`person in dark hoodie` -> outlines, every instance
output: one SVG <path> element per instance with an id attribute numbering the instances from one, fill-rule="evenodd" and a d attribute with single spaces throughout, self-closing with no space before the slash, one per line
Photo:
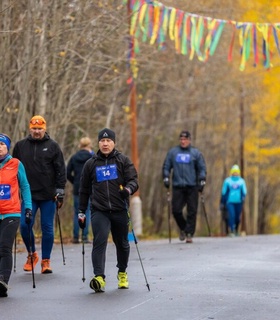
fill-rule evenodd
<path id="1" fill-rule="evenodd" d="M 39 260 L 39 257 L 35 247 L 34 234 L 32 229 L 38 209 L 40 209 L 41 219 L 42 240 L 41 243 L 42 248 L 41 273 L 44 274 L 52 273 L 50 262 L 51 252 L 53 247 L 54 237 L 54 218 L 56 207 L 59 208 L 62 206 L 64 197 L 64 190 L 66 182 L 66 169 L 63 154 L 57 142 L 50 138 L 46 130 L 46 121 L 41 115 L 34 115 L 29 122 L 29 128 L 30 134 L 25 138 L 16 143 L 13 152 L 13 157 L 17 158 L 23 163 L 30 186 L 32 199 L 32 212 L 33 216 L 30 226 L 26 223 L 24 212 L 25 208 L 23 204 L 22 208 L 22 212 L 20 224 L 20 231 L 28 253 L 27 261 L 23 267 L 24 271 L 32 271 L 32 266 L 31 261 L 33 261 L 33 269 Z M 32 252 L 30 252 L 30 236 L 31 242 Z M 31 237 L 29 232 L 31 226 Z"/>
<path id="2" fill-rule="evenodd" d="M 79 192 L 80 183 L 80 179 L 83 167 L 86 161 L 91 158 L 94 153 L 92 149 L 92 143 L 90 137 L 84 137 L 80 139 L 79 148 L 81 149 L 75 153 L 70 159 L 67 165 L 67 178 L 73 186 L 74 215 L 73 218 L 73 237 L 72 242 L 76 244 L 79 243 L 79 234 L 80 230 L 78 222 Z M 88 204 L 85 214 L 86 214 L 86 223 L 85 227 L 82 231 L 82 239 L 84 243 L 89 243 L 88 237 L 90 220 L 90 209 Z"/>
<path id="3" fill-rule="evenodd" d="M 138 175 L 135 167 L 130 159 L 119 151 L 115 149 L 115 132 L 107 128 L 105 128 L 98 133 L 98 140 L 99 150 L 84 166 L 81 177 L 79 195 L 79 224 L 82 230 L 85 226 L 86 220 L 85 212 L 90 198 L 91 202 L 91 222 L 94 239 L 92 249 L 92 263 L 94 276 L 90 282 L 90 288 L 97 292 L 104 292 L 106 283 L 105 276 L 105 269 L 106 251 L 109 233 L 111 232 L 113 241 L 116 247 L 117 263 L 118 272 L 117 276 L 119 289 L 128 289 L 129 285 L 128 278 L 126 270 L 128 265 L 130 247 L 128 239 L 129 219 L 128 209 L 129 205 L 129 197 L 135 193 L 138 189 Z"/>

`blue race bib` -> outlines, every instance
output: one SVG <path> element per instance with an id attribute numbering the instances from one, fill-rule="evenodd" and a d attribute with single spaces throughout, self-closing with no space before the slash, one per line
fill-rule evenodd
<path id="1" fill-rule="evenodd" d="M 241 186 L 241 185 L 237 183 L 234 183 L 231 185 L 232 189 L 236 190 L 240 188 Z"/>
<path id="2" fill-rule="evenodd" d="M 182 153 L 180 153 L 176 155 L 176 162 L 179 163 L 190 163 L 190 154 Z"/>
<path id="3" fill-rule="evenodd" d="M 6 184 L 0 184 L 0 200 L 7 200 L 11 199 L 11 186 Z"/>
<path id="4" fill-rule="evenodd" d="M 97 181 L 100 182 L 104 181 L 117 179 L 118 177 L 116 164 L 111 164 L 113 165 L 102 166 L 96 167 L 96 171 Z"/>

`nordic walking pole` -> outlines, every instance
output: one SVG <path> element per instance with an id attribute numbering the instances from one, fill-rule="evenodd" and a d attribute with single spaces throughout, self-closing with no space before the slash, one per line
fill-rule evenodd
<path id="1" fill-rule="evenodd" d="M 137 251 L 140 262 L 144 276 L 146 283 L 146 285 L 149 291 L 150 291 L 150 287 L 148 283 L 146 275 L 142 261 L 138 247 L 138 244 L 137 239 L 135 235 L 133 227 L 132 222 L 128 208 L 128 204 L 126 200 L 124 200 L 126 205 L 127 214 L 128 214 L 129 223 L 131 227 L 131 230 L 133 235 L 134 241 Z M 123 186 L 121 184 L 120 186 L 120 190 L 123 190 Z"/>
<path id="2" fill-rule="evenodd" d="M 85 255 L 84 244 L 84 240 L 82 236 L 82 250 L 83 260 L 82 258 L 83 262 L 82 260 L 83 270 L 83 275 L 82 280 L 84 283 L 85 279 Z"/>
<path id="3" fill-rule="evenodd" d="M 171 243 L 171 199 L 170 192 L 168 189 L 167 194 L 168 210 L 168 223 L 169 239 L 169 243 Z"/>
<path id="4" fill-rule="evenodd" d="M 138 247 L 137 243 L 138 245 L 137 239 L 135 235 L 134 230 L 132 224 L 132 220 L 131 222 L 129 211 L 128 212 L 129 222 L 130 222 L 132 234 L 133 234 L 134 241 L 137 251 L 140 262 L 144 276 L 146 283 L 146 285 L 149 291 L 150 291 L 150 287 L 148 283 L 144 268 L 140 254 Z"/>
<path id="5" fill-rule="evenodd" d="M 204 197 L 202 191 L 201 194 L 201 201 L 204 214 L 208 230 L 209 238 L 211 235 L 211 231 L 210 226 L 209 224 L 207 215 L 205 207 Z"/>
<path id="6" fill-rule="evenodd" d="M 31 264 L 32 272 L 33 288 L 36 288 L 35 283 L 34 267 L 33 262 L 32 244 L 31 228 L 30 223 L 28 223 L 29 237 L 29 243 L 30 249 L 29 247 L 30 252 Z"/>
<path id="7" fill-rule="evenodd" d="M 58 201 L 56 201 L 56 211 L 57 221 L 59 229 L 60 239 L 62 252 L 63 264 L 64 265 L 65 265 L 65 261 L 64 252 L 63 243 L 62 236 L 61 227 L 58 207 Z"/>
<path id="8" fill-rule="evenodd" d="M 84 240 L 83 231 L 86 225 L 86 215 L 83 213 L 79 211 L 78 216 L 78 220 L 79 226 L 82 230 L 82 259 L 83 275 L 82 280 L 84 283 L 85 279 L 85 255 L 84 244 Z"/>
<path id="9" fill-rule="evenodd" d="M 17 238 L 17 234 L 16 232 L 14 243 L 14 269 L 13 269 L 15 273 L 16 271 L 16 257 L 17 243 L 16 244 Z"/>

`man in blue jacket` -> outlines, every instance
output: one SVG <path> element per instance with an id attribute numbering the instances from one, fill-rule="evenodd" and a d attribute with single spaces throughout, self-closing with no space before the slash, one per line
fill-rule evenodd
<path id="1" fill-rule="evenodd" d="M 179 240 L 183 241 L 187 238 L 186 243 L 192 243 L 192 238 L 195 232 L 198 203 L 198 198 L 199 192 L 202 192 L 206 181 L 206 165 L 202 153 L 196 148 L 191 145 L 191 135 L 189 131 L 183 130 L 180 134 L 180 145 L 174 147 L 169 150 L 164 161 L 162 170 L 164 186 L 169 190 L 170 184 L 170 175 L 172 171 L 172 212 L 176 222 L 180 230 Z M 183 214 L 183 209 L 186 204 L 187 206 L 187 217 L 185 218 Z"/>

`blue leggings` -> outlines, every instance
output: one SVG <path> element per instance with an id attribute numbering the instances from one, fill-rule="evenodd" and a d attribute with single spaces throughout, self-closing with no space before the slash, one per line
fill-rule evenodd
<path id="1" fill-rule="evenodd" d="M 227 208 L 229 216 L 229 222 L 230 232 L 236 232 L 238 231 L 238 227 L 240 222 L 240 218 L 242 210 L 243 203 L 227 203 Z"/>
<path id="2" fill-rule="evenodd" d="M 79 234 L 81 230 L 78 223 L 79 204 L 79 197 L 78 195 L 74 195 L 74 208 L 73 227 L 73 237 L 77 239 L 79 239 Z M 88 240 L 89 227 L 90 223 L 90 202 L 86 210 L 86 226 L 82 231 L 82 237 L 84 240 Z"/>
<path id="3" fill-rule="evenodd" d="M 32 221 L 30 226 L 25 223 L 25 208 L 23 203 L 22 207 L 22 211 L 20 225 L 20 231 L 25 245 L 28 252 L 30 252 L 30 231 L 31 233 L 31 242 L 32 252 L 35 252 L 36 250 L 34 238 L 33 227 L 38 209 L 40 209 L 41 217 L 42 243 L 42 259 L 50 259 L 51 253 L 53 247 L 54 237 L 54 224 L 55 206 L 55 202 L 52 200 L 42 200 L 36 201 L 32 200 Z"/>

